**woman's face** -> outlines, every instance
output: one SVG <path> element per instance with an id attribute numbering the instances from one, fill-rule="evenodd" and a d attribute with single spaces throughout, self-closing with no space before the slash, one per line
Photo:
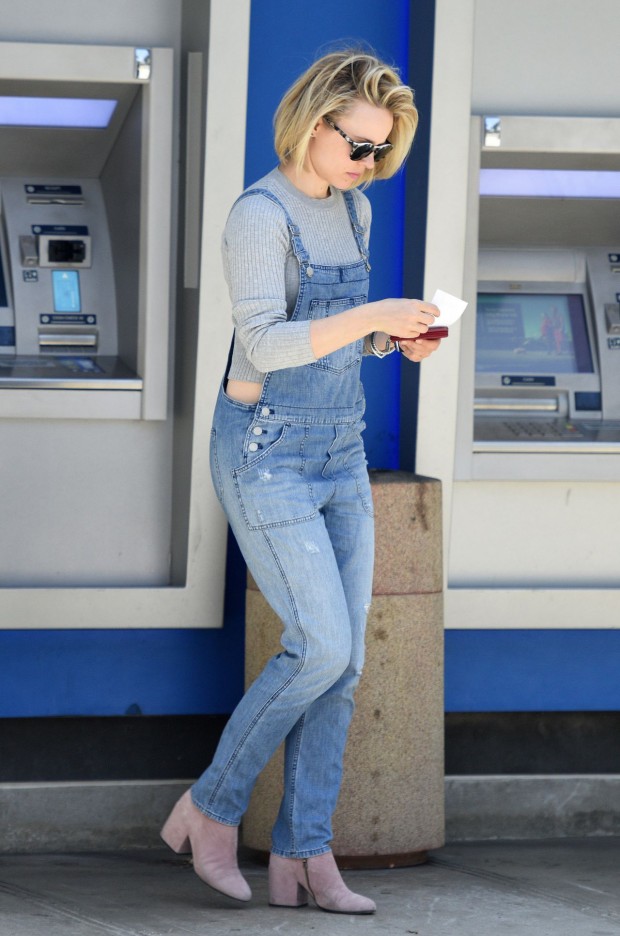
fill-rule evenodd
<path id="1" fill-rule="evenodd" d="M 322 118 L 314 127 L 307 154 L 306 170 L 313 178 L 318 195 L 327 195 L 330 187 L 346 189 L 360 182 L 363 174 L 374 167 L 374 154 L 355 161 L 350 159 L 351 145 Z M 386 142 L 393 127 L 393 115 L 386 109 L 378 107 L 360 99 L 347 111 L 334 121 L 343 133 L 356 142 L 366 142 L 381 144 Z"/>

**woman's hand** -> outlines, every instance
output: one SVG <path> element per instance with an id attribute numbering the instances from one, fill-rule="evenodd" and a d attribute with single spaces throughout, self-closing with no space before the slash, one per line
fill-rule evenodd
<path id="1" fill-rule="evenodd" d="M 421 334 L 426 334 L 435 323 L 436 318 L 441 313 L 435 305 L 417 300 L 401 299 L 389 299 L 377 304 L 385 309 L 386 321 L 390 323 L 389 334 L 399 337 L 399 348 L 405 357 L 414 362 L 419 362 L 428 357 L 440 347 L 441 339 L 421 339 L 417 337 Z"/>
<path id="2" fill-rule="evenodd" d="M 440 311 L 434 304 L 412 299 L 385 299 L 369 305 L 374 308 L 376 325 L 374 330 L 385 332 L 403 339 L 415 339 L 421 334 L 425 334 L 435 323 L 435 319 L 440 315 Z"/>
<path id="3" fill-rule="evenodd" d="M 438 349 L 441 343 L 441 339 L 419 339 L 417 340 L 405 340 L 399 342 L 399 346 L 403 355 L 411 361 L 415 362 L 419 362 L 430 356 L 432 353 Z"/>
<path id="4" fill-rule="evenodd" d="M 359 306 L 355 306 L 342 312 L 319 319 L 313 319 L 310 323 L 310 340 L 313 352 L 318 359 L 348 344 L 373 332 L 382 332 L 388 335 L 393 335 L 407 341 L 408 346 L 420 335 L 426 333 L 440 313 L 435 305 L 417 300 L 397 298 L 376 301 Z M 420 360 L 431 352 L 416 345 L 415 351 L 410 350 L 406 356 L 413 360 Z"/>

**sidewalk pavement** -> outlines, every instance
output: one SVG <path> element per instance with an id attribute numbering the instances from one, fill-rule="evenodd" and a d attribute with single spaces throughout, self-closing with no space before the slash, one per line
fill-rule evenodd
<path id="1" fill-rule="evenodd" d="M 254 893 L 251 903 L 241 905 L 218 895 L 197 879 L 188 861 L 162 849 L 127 852 L 50 855 L 5 855 L 0 858 L 0 936 L 228 936 L 234 934 L 293 936 L 339 936 L 352 933 L 388 936 L 586 936 L 620 936 L 620 838 L 589 838 L 545 841 L 512 841 L 454 844 L 432 853 L 427 864 L 407 869 L 344 872 L 348 885 L 378 902 L 376 916 L 332 915 L 311 907 L 295 910 L 271 908 L 267 905 L 267 870 L 262 866 L 245 860 L 241 865 Z"/>

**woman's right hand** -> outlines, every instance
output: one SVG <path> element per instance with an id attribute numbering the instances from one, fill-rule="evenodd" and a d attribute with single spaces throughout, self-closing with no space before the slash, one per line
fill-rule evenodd
<path id="1" fill-rule="evenodd" d="M 313 352 L 318 359 L 344 346 L 373 332 L 381 332 L 401 338 L 414 340 L 426 332 L 440 313 L 435 305 L 417 300 L 397 298 L 380 300 L 353 307 L 333 315 L 318 319 L 313 319 L 310 323 L 310 339 Z"/>
<path id="2" fill-rule="evenodd" d="M 441 312 L 434 304 L 414 299 L 397 298 L 381 300 L 368 305 L 376 307 L 373 311 L 373 318 L 376 323 L 372 328 L 376 331 L 381 331 L 405 339 L 414 339 L 427 332 Z"/>

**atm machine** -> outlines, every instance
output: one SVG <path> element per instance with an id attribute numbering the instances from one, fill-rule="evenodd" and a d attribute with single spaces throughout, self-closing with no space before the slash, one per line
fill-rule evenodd
<path id="1" fill-rule="evenodd" d="M 113 259 L 104 200 L 99 180 L 74 178 L 64 182 L 35 175 L 27 177 L 3 177 L 0 181 L 5 242 L 3 252 L 8 278 L 0 271 L 0 389 L 11 388 L 119 389 L 142 391 L 143 381 L 119 354 L 118 319 Z"/>
<path id="2" fill-rule="evenodd" d="M 457 396 L 452 441 L 452 476 L 445 478 L 446 626 L 460 628 L 545 628 L 616 627 L 618 622 L 618 556 L 620 520 L 620 287 L 620 120 L 559 117 L 472 117 L 463 297 L 471 304 L 459 331 L 447 340 L 458 342 Z M 443 385 L 437 383 L 434 395 L 439 399 Z"/>
<path id="3" fill-rule="evenodd" d="M 38 45 L 2 43 L 0 67 L 0 416 L 143 419 L 166 419 L 168 404 L 171 278 L 172 96 L 172 50 Z"/>
<path id="4" fill-rule="evenodd" d="M 0 542 L 0 628 L 221 627 L 225 530 L 207 486 L 203 438 L 209 424 L 201 411 L 195 432 L 193 392 L 204 368 L 193 343 L 175 347 L 175 324 L 187 329 L 188 303 L 197 305 L 197 281 L 189 298 L 180 294 L 177 247 L 179 84 L 173 48 L 0 42 L 0 447 L 0 479 L 4 493 Z M 202 57 L 196 52 L 185 97 L 196 141 L 191 156 L 198 165 L 202 124 Z M 183 372 L 184 401 L 172 403 L 175 354 Z M 196 202 L 193 218 L 200 220 L 200 181 L 184 194 Z M 198 224 L 184 244 L 198 258 Z"/>
<path id="5" fill-rule="evenodd" d="M 608 465 L 605 456 L 620 455 L 620 299 L 620 255 L 608 245 L 580 250 L 481 249 L 479 256 L 476 325 L 475 386 L 471 471 L 472 478 L 522 477 L 554 480 L 562 476 L 582 481 L 607 475 L 612 481 L 618 466 L 613 458 Z M 587 466 L 580 458 L 585 454 L 598 455 L 598 467 Z M 526 457 L 549 454 L 545 459 Z"/>

